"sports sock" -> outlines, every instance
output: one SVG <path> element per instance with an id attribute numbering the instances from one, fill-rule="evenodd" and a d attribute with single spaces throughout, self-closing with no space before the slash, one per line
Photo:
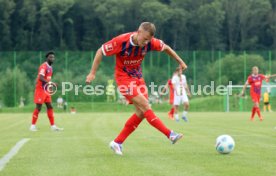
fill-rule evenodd
<path id="1" fill-rule="evenodd" d="M 38 117 L 40 111 L 36 108 L 35 108 L 33 112 L 32 119 L 32 125 L 35 125 L 37 121 Z"/>
<path id="2" fill-rule="evenodd" d="M 155 115 L 153 111 L 149 109 L 150 110 L 147 110 L 144 114 L 144 116 L 150 124 L 161 132 L 169 138 L 171 130 L 168 129 L 159 118 Z"/>
<path id="3" fill-rule="evenodd" d="M 183 111 L 183 114 L 181 114 L 185 117 L 187 117 L 187 113 L 189 113 L 187 111 Z"/>
<path id="4" fill-rule="evenodd" d="M 177 122 L 179 120 L 179 116 L 178 113 L 173 115 L 175 116 L 174 117 Z"/>
<path id="5" fill-rule="evenodd" d="M 262 118 L 259 107 L 256 107 L 256 111 L 260 120 L 262 120 Z"/>
<path id="6" fill-rule="evenodd" d="M 174 108 L 171 108 L 170 113 L 171 114 L 173 115 L 174 113 Z"/>
<path id="7" fill-rule="evenodd" d="M 53 124 L 54 126 L 54 120 L 53 109 L 51 108 L 46 110 L 48 111 L 47 112 L 48 118 L 50 122 L 51 127 Z"/>
<path id="8" fill-rule="evenodd" d="M 251 120 L 253 120 L 256 112 L 256 107 L 253 107 L 252 109 Z"/>
<path id="9" fill-rule="evenodd" d="M 116 138 L 114 141 L 115 142 L 121 144 L 122 144 L 129 135 L 137 128 L 140 123 L 141 123 L 142 119 L 140 118 L 135 114 L 134 114 L 126 121 L 128 122 L 126 122 L 124 127 L 120 133 Z"/>

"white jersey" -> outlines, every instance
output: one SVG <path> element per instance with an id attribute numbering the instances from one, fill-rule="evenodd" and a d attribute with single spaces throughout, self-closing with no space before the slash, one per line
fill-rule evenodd
<path id="1" fill-rule="evenodd" d="M 181 75 L 181 77 L 176 74 L 177 75 L 174 75 L 172 79 L 172 83 L 174 86 L 174 94 L 179 96 L 184 95 L 186 95 L 186 91 L 185 87 L 187 86 L 186 76 L 185 75 Z"/>

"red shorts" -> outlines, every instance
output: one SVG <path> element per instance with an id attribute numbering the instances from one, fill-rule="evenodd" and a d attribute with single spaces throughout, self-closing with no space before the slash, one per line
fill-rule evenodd
<path id="1" fill-rule="evenodd" d="M 137 96 L 138 95 L 143 95 L 147 100 L 148 98 L 148 90 L 146 86 L 145 82 L 143 78 L 137 79 L 139 78 L 121 77 L 116 79 L 117 86 L 118 84 L 118 89 L 123 96 L 128 100 L 131 105 L 132 103 L 131 99 Z"/>
<path id="2" fill-rule="evenodd" d="M 42 89 L 36 89 L 34 95 L 34 103 L 37 104 L 51 103 L 52 102 L 51 95 Z"/>
<path id="3" fill-rule="evenodd" d="M 258 94 L 253 93 L 249 94 L 251 95 L 251 98 L 254 103 L 260 103 L 260 97 L 262 97 Z"/>

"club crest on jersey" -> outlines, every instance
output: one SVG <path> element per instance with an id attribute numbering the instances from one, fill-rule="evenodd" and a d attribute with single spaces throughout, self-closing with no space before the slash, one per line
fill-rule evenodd
<path id="1" fill-rule="evenodd" d="M 124 56 L 130 56 L 130 52 L 126 51 L 124 52 Z"/>
<path id="2" fill-rule="evenodd" d="M 105 48 L 107 52 L 114 50 L 113 49 L 113 45 L 112 44 L 109 44 L 105 45 Z"/>

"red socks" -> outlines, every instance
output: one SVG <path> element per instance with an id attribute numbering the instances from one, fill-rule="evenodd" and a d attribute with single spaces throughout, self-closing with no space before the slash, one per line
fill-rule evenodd
<path id="1" fill-rule="evenodd" d="M 259 107 L 253 107 L 252 110 L 251 120 L 253 120 L 256 112 L 257 112 L 259 119 L 262 120 L 262 119 Z"/>
<path id="2" fill-rule="evenodd" d="M 174 108 L 171 109 L 171 113 L 173 116 L 174 112 Z"/>
<path id="3" fill-rule="evenodd" d="M 134 114 L 126 121 L 128 122 L 126 122 L 124 127 L 120 133 L 114 141 L 115 142 L 121 144 L 122 144 L 129 135 L 137 128 L 140 123 L 141 123 L 142 119 L 141 119 L 135 114 Z"/>
<path id="4" fill-rule="evenodd" d="M 258 107 L 256 107 L 256 111 L 260 120 L 263 120 L 260 112 L 260 108 Z"/>
<path id="5" fill-rule="evenodd" d="M 32 119 L 32 125 L 35 125 L 37 121 L 38 117 L 40 111 L 36 108 L 35 108 L 33 112 Z"/>
<path id="6" fill-rule="evenodd" d="M 147 110 L 144 114 L 144 116 L 150 124 L 161 132 L 169 138 L 171 130 L 168 129 L 162 122 L 154 113 L 152 110 Z"/>
<path id="7" fill-rule="evenodd" d="M 170 112 L 169 113 L 173 115 L 174 113 L 174 108 L 171 108 Z"/>
<path id="8" fill-rule="evenodd" d="M 124 127 L 120 133 L 114 141 L 115 142 L 121 144 L 125 141 L 125 140 L 138 126 L 141 123 L 142 119 L 141 119 L 135 114 L 133 114 L 126 122 Z M 157 117 L 156 116 L 152 110 L 147 110 L 144 114 L 144 116 L 150 124 L 161 132 L 169 138 L 171 130 L 170 130 L 163 124 L 161 120 Z"/>
<path id="9" fill-rule="evenodd" d="M 53 109 L 51 108 L 52 109 L 47 109 L 47 112 L 48 118 L 50 122 L 51 126 L 54 125 L 54 120 Z"/>
<path id="10" fill-rule="evenodd" d="M 251 120 L 253 120 L 255 115 L 256 109 L 256 107 L 253 107 L 252 109 Z"/>

